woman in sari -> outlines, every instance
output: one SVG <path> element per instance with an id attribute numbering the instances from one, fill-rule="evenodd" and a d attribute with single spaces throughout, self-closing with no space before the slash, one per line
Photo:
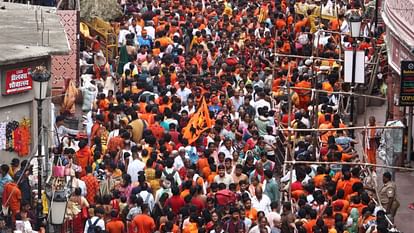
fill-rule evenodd
<path id="1" fill-rule="evenodd" d="M 89 206 L 89 204 L 85 197 L 84 198 L 81 194 L 81 190 L 80 188 L 76 188 L 74 194 L 70 197 L 70 201 L 74 203 L 81 211 L 74 216 L 73 217 L 73 225 L 72 223 L 74 233 L 82 233 L 84 230 L 84 223 L 87 218 L 88 220 L 88 214 L 87 214 Z"/>

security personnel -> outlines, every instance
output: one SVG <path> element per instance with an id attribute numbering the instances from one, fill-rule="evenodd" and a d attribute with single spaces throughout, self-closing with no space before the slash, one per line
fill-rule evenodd
<path id="1" fill-rule="evenodd" d="M 380 201 L 382 206 L 385 208 L 386 212 L 392 221 L 396 213 L 396 212 L 400 205 L 396 197 L 396 184 L 392 181 L 392 177 L 391 173 L 387 172 L 386 171 L 383 175 L 383 187 L 380 189 L 379 194 Z"/>

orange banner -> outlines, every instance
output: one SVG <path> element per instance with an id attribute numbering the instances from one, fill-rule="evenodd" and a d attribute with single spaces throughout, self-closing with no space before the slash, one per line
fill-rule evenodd
<path id="1" fill-rule="evenodd" d="M 184 128 L 183 129 L 183 134 L 184 138 L 188 139 L 189 143 L 190 144 L 191 144 L 197 140 L 201 135 L 204 131 L 212 127 L 213 125 L 213 121 L 210 117 L 208 107 L 205 99 L 204 96 L 198 109 L 192 116 L 189 121 L 188 125 Z"/>

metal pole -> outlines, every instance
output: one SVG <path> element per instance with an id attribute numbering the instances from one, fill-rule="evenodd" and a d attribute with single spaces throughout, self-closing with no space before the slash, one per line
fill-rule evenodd
<path id="1" fill-rule="evenodd" d="M 413 118 L 413 108 L 414 107 L 410 106 L 408 112 L 409 110 L 408 127 L 407 149 L 407 153 L 406 160 L 407 158 L 407 163 L 410 164 L 410 160 L 412 149 L 412 139 L 411 141 L 412 136 Z"/>
<path id="2" fill-rule="evenodd" d="M 353 42 L 352 45 L 353 52 L 352 71 L 351 91 L 351 103 L 350 108 L 351 106 L 350 113 L 350 127 L 353 127 L 354 123 L 354 96 L 353 94 L 355 90 L 354 89 L 355 82 L 356 62 L 356 42 Z M 352 129 L 350 132 L 350 135 L 353 139 L 354 137 L 354 132 Z"/>
<path id="3" fill-rule="evenodd" d="M 42 224 L 42 217 L 43 219 L 42 212 L 42 134 L 41 136 L 42 128 L 42 100 L 38 98 L 37 102 L 38 124 L 38 146 L 37 150 L 38 154 L 37 153 L 38 173 L 38 190 L 37 211 L 37 230 L 39 231 Z"/>
<path id="4" fill-rule="evenodd" d="M 377 29 L 378 19 L 378 15 L 379 1 L 377 0 L 375 0 L 375 4 L 374 19 L 374 34 L 376 37 Z"/>

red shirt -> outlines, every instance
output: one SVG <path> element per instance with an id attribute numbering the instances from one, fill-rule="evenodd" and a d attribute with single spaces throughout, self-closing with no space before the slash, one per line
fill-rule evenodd
<path id="1" fill-rule="evenodd" d="M 153 134 L 155 138 L 156 137 L 159 141 L 164 135 L 164 128 L 162 127 L 157 123 L 156 123 L 152 125 L 148 128 Z"/>
<path id="2" fill-rule="evenodd" d="M 298 190 L 303 190 L 303 187 L 301 182 L 299 181 L 297 181 L 293 183 L 292 182 L 291 189 L 292 192 Z"/>
<path id="3" fill-rule="evenodd" d="M 177 196 L 173 196 L 166 201 L 165 206 L 170 206 L 172 210 L 173 213 L 178 214 L 180 210 L 185 204 L 185 202 L 183 198 L 179 195 Z"/>
<path id="4" fill-rule="evenodd" d="M 196 207 L 198 212 L 200 213 L 205 207 L 204 203 L 200 198 L 196 197 L 197 198 L 192 198 L 191 200 L 191 204 L 192 204 Z"/>
<path id="5" fill-rule="evenodd" d="M 171 136 L 171 141 L 173 141 L 176 145 L 179 144 L 179 132 L 178 132 L 175 130 L 170 130 L 169 133 Z"/>

